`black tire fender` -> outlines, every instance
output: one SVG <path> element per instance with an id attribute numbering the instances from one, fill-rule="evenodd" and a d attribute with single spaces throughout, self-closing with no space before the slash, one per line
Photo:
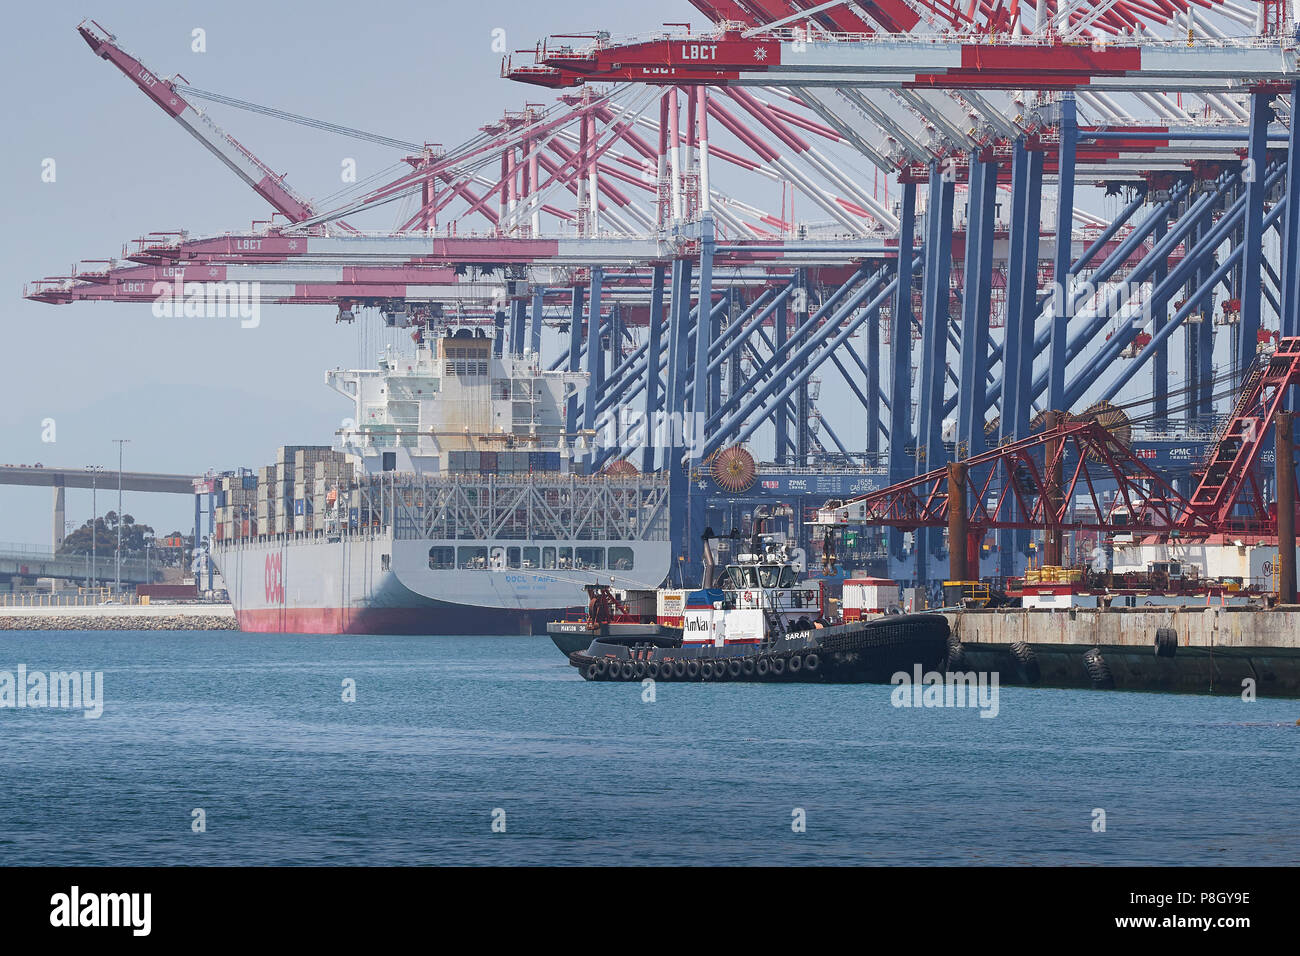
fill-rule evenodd
<path id="1" fill-rule="evenodd" d="M 1113 677 L 1105 660 L 1098 647 L 1094 647 L 1083 654 L 1083 664 L 1095 689 L 1109 689 L 1114 687 Z"/>
<path id="2" fill-rule="evenodd" d="M 1038 683 L 1041 677 L 1041 672 L 1033 647 L 1026 642 L 1018 641 L 1010 645 L 1009 651 L 1014 661 L 1020 678 L 1024 683 L 1033 684 Z"/>

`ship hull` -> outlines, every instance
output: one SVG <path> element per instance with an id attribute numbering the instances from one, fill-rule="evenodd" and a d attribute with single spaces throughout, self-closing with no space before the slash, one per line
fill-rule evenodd
<path id="1" fill-rule="evenodd" d="M 485 635 L 535 635 L 545 633 L 547 624 L 562 608 L 534 611 L 470 607 L 447 602 L 434 602 L 413 607 L 399 608 L 273 608 L 237 611 L 236 616 L 240 630 L 251 633 L 353 634 L 417 635 L 435 636 L 450 635 L 480 636 Z"/>
<path id="2" fill-rule="evenodd" d="M 338 540 L 319 536 L 296 540 L 270 539 L 215 547 L 213 558 L 222 575 L 241 630 L 257 633 L 457 635 L 545 635 L 548 623 L 587 602 L 582 586 L 597 576 L 518 570 L 431 569 L 428 560 L 428 543 L 381 536 Z"/>

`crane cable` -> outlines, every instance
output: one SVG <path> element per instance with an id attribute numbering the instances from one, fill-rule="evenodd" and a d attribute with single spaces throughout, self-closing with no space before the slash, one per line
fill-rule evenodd
<path id="1" fill-rule="evenodd" d="M 217 93 L 178 83 L 175 87 L 185 94 L 209 101 L 261 114 L 321 130 L 400 150 L 419 151 L 423 149 L 422 145 L 313 118 L 265 106 Z"/>

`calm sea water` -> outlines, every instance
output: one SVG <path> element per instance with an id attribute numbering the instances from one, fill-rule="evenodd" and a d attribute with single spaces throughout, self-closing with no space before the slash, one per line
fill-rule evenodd
<path id="1" fill-rule="evenodd" d="M 7 633 L 0 634 L 0 670 L 103 670 L 107 706 L 100 720 L 56 710 L 0 710 L 0 858 L 8 864 L 624 864 L 877 863 L 1294 864 L 1300 861 L 1300 821 L 1295 788 L 1300 752 L 1300 701 L 1002 688 L 998 718 L 980 718 L 975 710 L 895 709 L 887 686 L 660 684 L 655 703 L 643 702 L 640 684 L 585 684 L 546 639 L 251 636 L 227 633 Z M 342 681 L 356 680 L 357 702 L 342 703 Z M 190 831 L 195 807 L 206 811 L 206 833 Z M 1093 808 L 1106 810 L 1106 833 L 1092 832 Z M 506 833 L 491 832 L 496 808 L 505 810 Z M 806 813 L 806 833 L 791 830 L 796 807 Z"/>

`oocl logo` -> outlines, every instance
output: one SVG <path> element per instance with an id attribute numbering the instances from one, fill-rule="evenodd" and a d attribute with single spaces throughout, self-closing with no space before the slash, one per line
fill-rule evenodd
<path id="1" fill-rule="evenodd" d="M 269 603 L 281 605 L 284 601 L 284 592 L 282 558 L 282 554 L 268 554 L 265 563 L 265 600 Z"/>

